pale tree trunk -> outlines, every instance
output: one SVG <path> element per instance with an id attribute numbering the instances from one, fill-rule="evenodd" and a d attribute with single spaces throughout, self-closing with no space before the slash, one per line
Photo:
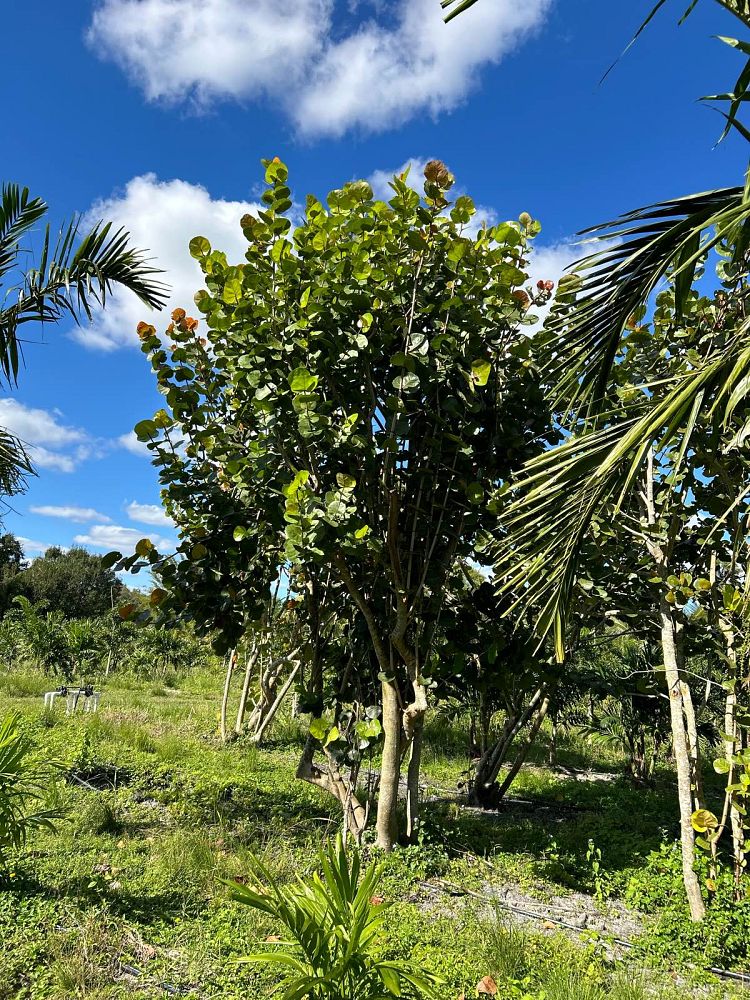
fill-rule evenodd
<path id="1" fill-rule="evenodd" d="M 698 879 L 694 869 L 695 835 L 691 820 L 693 809 L 692 771 L 681 684 L 677 661 L 674 626 L 671 606 L 662 599 L 660 612 L 661 630 L 661 641 L 667 687 L 669 695 L 673 746 L 677 776 L 681 839 L 683 878 L 692 920 L 699 921 L 705 917 L 705 907 Z"/>
<path id="2" fill-rule="evenodd" d="M 659 613 L 662 653 L 669 701 L 672 739 L 677 779 L 683 880 L 692 920 L 699 921 L 705 917 L 705 906 L 701 893 L 699 881 L 694 869 L 695 853 L 695 833 L 691 822 L 693 810 L 693 771 L 680 674 L 675 621 L 672 607 L 663 595 L 660 600 Z M 665 587 L 668 574 L 670 552 L 674 539 L 673 526 L 665 550 L 654 532 L 646 544 Z M 657 528 L 657 517 L 654 496 L 654 473 L 653 450 L 648 453 L 644 492 L 642 498 L 649 527 Z"/>
<path id="3" fill-rule="evenodd" d="M 703 784 L 702 769 L 695 711 L 690 686 L 686 680 L 681 680 L 681 689 L 683 708 L 685 717 L 691 766 L 691 777 L 693 790 L 694 810 L 704 809 L 705 803 Z M 678 669 L 681 678 L 685 675 L 684 640 L 684 632 L 682 624 L 675 623 L 673 614 L 673 620 L 675 628 L 675 641 Z"/>
<path id="4" fill-rule="evenodd" d="M 694 806 L 695 810 L 703 809 L 705 805 L 701 764 L 696 719 L 690 686 L 686 681 L 681 681 L 681 690 L 683 709 L 685 715 L 686 729 L 690 759 Z"/>
<path id="5" fill-rule="evenodd" d="M 410 655 L 410 671 L 414 693 L 414 701 L 404 709 L 402 724 L 409 751 L 409 761 L 407 775 L 406 803 L 407 837 L 410 843 L 415 841 L 419 818 L 419 785 L 424 724 L 427 707 L 427 696 L 425 687 L 421 682 L 421 675 L 415 661 Z"/>
<path id="6" fill-rule="evenodd" d="M 383 744 L 376 824 L 377 846 L 387 852 L 391 852 L 398 836 L 397 812 L 401 762 L 402 713 L 401 700 L 396 680 L 383 679 L 381 685 Z M 381 673 L 387 678 L 393 678 L 395 670 L 392 660 L 394 635 L 403 638 L 407 624 L 403 620 L 395 630 L 388 647 L 384 641 L 372 609 L 362 592 L 356 584 L 342 555 L 338 554 L 333 558 L 341 580 L 360 611 L 366 624 Z"/>
<path id="7" fill-rule="evenodd" d="M 410 754 L 407 776 L 406 803 L 406 835 L 409 842 L 414 843 L 416 839 L 419 816 L 419 802 L 420 790 L 419 783 L 421 767 L 421 760 L 424 730 L 424 720 L 422 716 L 415 724 L 411 737 Z"/>
<path id="8" fill-rule="evenodd" d="M 549 695 L 545 695 L 534 720 L 518 752 L 514 763 L 500 786 L 497 797 L 501 801 L 509 789 L 512 783 L 526 759 L 529 751 L 549 710 L 550 700 Z"/>
<path id="9" fill-rule="evenodd" d="M 256 642 L 253 647 L 252 651 L 246 655 L 245 673 L 239 701 L 237 715 L 234 730 L 236 735 L 241 735 L 253 672 L 261 652 L 261 646 L 260 642 Z"/>
<path id="10" fill-rule="evenodd" d="M 268 709 L 265 715 L 259 722 L 251 738 L 253 743 L 260 743 L 268 727 L 272 722 L 276 716 L 300 669 L 299 660 L 294 666 L 289 676 L 280 690 L 274 702 Z"/>
<path id="11" fill-rule="evenodd" d="M 734 757 L 738 750 L 737 701 L 736 685 L 739 681 L 738 676 L 735 632 L 729 621 L 720 615 L 719 627 L 724 639 L 728 664 L 730 668 L 730 677 L 735 683 L 727 692 L 725 702 L 724 723 L 725 753 L 728 769 L 726 776 L 727 787 L 734 782 Z M 731 829 L 734 883 L 735 883 L 735 897 L 740 898 L 742 877 L 745 870 L 745 834 L 743 818 L 736 805 L 732 792 L 725 792 L 725 801 L 722 819 L 715 840 L 719 838 L 725 826 L 728 812 Z"/>
<path id="12" fill-rule="evenodd" d="M 399 694 L 394 682 L 384 680 L 381 685 L 382 695 L 382 724 L 384 732 L 376 827 L 378 847 L 388 852 L 392 850 L 397 838 L 397 810 L 401 760 L 402 713 Z"/>
<path id="13" fill-rule="evenodd" d="M 231 683 L 236 661 L 236 650 L 232 649 L 228 657 L 227 667 L 221 705 L 220 724 L 220 729 L 221 739 L 223 743 L 227 743 L 227 714 Z"/>

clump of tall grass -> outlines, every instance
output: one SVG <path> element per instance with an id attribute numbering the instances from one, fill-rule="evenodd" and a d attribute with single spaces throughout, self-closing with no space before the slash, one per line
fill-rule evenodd
<path id="1" fill-rule="evenodd" d="M 104 834 L 116 835 L 122 832 L 125 827 L 125 820 L 124 811 L 116 793 L 92 792 L 79 813 L 76 826 L 80 832 L 99 835 Z"/>

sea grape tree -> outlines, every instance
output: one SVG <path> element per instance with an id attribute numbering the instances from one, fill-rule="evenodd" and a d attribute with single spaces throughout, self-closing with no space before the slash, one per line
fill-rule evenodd
<path id="1" fill-rule="evenodd" d="M 375 669 L 381 692 L 384 741 L 378 804 L 378 842 L 389 850 L 397 836 L 396 809 L 401 760 L 408 758 L 407 833 L 415 833 L 422 730 L 433 680 L 434 645 L 449 573 L 458 559 L 476 558 L 498 521 L 498 493 L 514 469 L 539 449 L 549 426 L 542 385 L 533 363 L 532 305 L 549 299 L 550 282 L 529 290 L 526 266 L 538 226 L 526 212 L 517 221 L 477 228 L 473 203 L 467 195 L 448 201 L 454 178 L 439 160 L 427 164 L 422 196 L 409 185 L 407 174 L 393 178 L 390 202 L 377 200 L 366 181 L 351 182 L 328 194 L 327 204 L 308 196 L 304 218 L 294 230 L 287 214 L 293 206 L 284 163 L 265 160 L 264 210 L 240 220 L 249 245 L 243 262 L 231 263 L 202 236 L 191 240 L 190 250 L 203 269 L 206 287 L 194 296 L 206 329 L 177 309 L 165 344 L 153 328 L 142 323 L 140 333 L 167 407 L 136 427 L 161 469 L 164 500 L 180 531 L 182 558 L 165 564 L 145 543 L 139 554 L 160 568 L 163 586 L 154 601 L 178 608 L 231 643 L 254 607 L 260 607 L 280 566 L 284 566 L 319 631 L 329 609 L 362 622 L 370 652 L 363 669 Z"/>

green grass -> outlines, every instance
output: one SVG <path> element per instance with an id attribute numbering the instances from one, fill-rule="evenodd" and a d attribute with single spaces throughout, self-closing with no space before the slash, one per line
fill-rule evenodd
<path id="1" fill-rule="evenodd" d="M 223 748 L 217 734 L 221 678 L 204 672 L 162 684 L 116 676 L 107 680 L 98 715 L 66 718 L 62 708 L 45 717 L 39 696 L 51 683 L 33 674 L 0 675 L 4 704 L 19 709 L 42 754 L 61 759 L 69 770 L 96 790 L 71 779 L 59 789 L 69 813 L 56 834 L 41 833 L 33 838 L 0 896 L 0 1000 L 164 998 L 163 982 L 190 998 L 271 998 L 276 980 L 272 972 L 235 962 L 278 929 L 229 900 L 223 880 L 245 875 L 250 852 L 260 856 L 276 877 L 286 881 L 310 871 L 315 848 L 338 828 L 339 814 L 331 798 L 293 778 L 305 730 L 298 720 L 281 719 L 263 749 L 239 740 Z M 594 888 L 585 856 L 589 837 L 600 847 L 609 892 L 622 895 L 649 853 L 672 835 L 675 824 L 673 790 L 666 784 L 651 792 L 633 791 L 625 781 L 591 782 L 560 778 L 541 766 L 547 750 L 542 742 L 535 751 L 537 764 L 521 772 L 512 795 L 533 800 L 536 809 L 512 804 L 493 816 L 470 811 L 451 801 L 467 759 L 463 728 L 439 716 L 427 727 L 426 782 L 445 797 L 427 809 L 419 846 L 397 850 L 388 860 L 382 893 L 391 906 L 380 946 L 385 954 L 422 962 L 446 980 L 444 1000 L 475 996 L 475 984 L 485 975 L 495 975 L 502 997 L 556 1000 L 641 1000 L 639 973 L 610 966 L 600 946 L 509 926 L 489 905 L 430 892 L 424 883 L 439 878 L 476 889 L 489 880 L 507 880 L 549 897 L 572 888 Z M 560 760 L 590 762 L 585 747 L 568 738 L 560 748 Z M 674 993 L 656 972 L 650 972 L 650 997 L 672 1000 Z M 597 769 L 616 768 L 620 762 L 613 756 Z"/>

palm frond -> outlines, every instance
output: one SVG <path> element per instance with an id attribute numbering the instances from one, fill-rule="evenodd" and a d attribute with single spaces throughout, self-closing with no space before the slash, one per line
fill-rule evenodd
<path id="1" fill-rule="evenodd" d="M 547 365 L 556 383 L 555 405 L 571 410 L 583 403 L 591 406 L 601 400 L 620 346 L 627 322 L 671 269 L 674 277 L 678 311 L 691 284 L 696 266 L 710 249 L 748 226 L 750 203 L 746 187 L 737 186 L 688 196 L 637 209 L 614 221 L 597 226 L 582 233 L 608 245 L 574 265 L 570 271 L 578 281 L 573 309 L 554 309 L 548 321 L 550 341 Z"/>
<path id="2" fill-rule="evenodd" d="M 22 237 L 47 211 L 47 204 L 40 198 L 30 199 L 29 190 L 14 184 L 5 184 L 0 193 L 0 278 L 16 261 L 19 243 Z"/>
<path id="3" fill-rule="evenodd" d="M 17 378 L 19 363 L 17 333 L 19 325 L 31 322 L 55 322 L 68 314 L 78 323 L 84 318 L 91 321 L 94 307 L 102 307 L 115 287 L 123 287 L 133 292 L 150 308 L 161 308 L 167 299 L 168 287 L 155 277 L 161 271 L 149 263 L 145 253 L 130 246 L 128 233 L 123 228 L 113 231 L 111 223 L 99 223 L 81 239 L 77 247 L 80 219 L 73 219 L 61 232 L 54 247 L 51 247 L 49 226 L 46 231 L 38 266 L 28 271 L 13 303 L 0 312 L 0 366 L 7 378 Z"/>
<path id="4" fill-rule="evenodd" d="M 609 507 L 616 517 L 633 489 L 651 447 L 661 450 L 689 432 L 698 406 L 703 405 L 727 424 L 750 394 L 750 320 L 745 320 L 723 351 L 675 380 L 659 398 L 644 398 L 639 411 L 630 418 L 589 430 L 530 460 L 519 479 L 517 499 L 510 505 L 505 523 L 507 533 L 497 546 L 494 557 L 501 590 L 519 594 L 512 608 L 527 610 L 541 606 L 537 628 L 543 636 L 554 630 L 558 657 L 563 657 L 563 639 L 582 549 L 593 517 Z"/>
<path id="5" fill-rule="evenodd" d="M 452 7 L 454 8 L 446 15 L 444 19 L 446 23 L 473 6 L 478 0 L 441 0 L 441 8 L 446 9 Z"/>
<path id="6" fill-rule="evenodd" d="M 26 477 L 35 474 L 31 461 L 22 443 L 11 433 L 7 429 L 0 427 L 0 495 L 7 497 L 17 495 L 25 491 Z"/>

